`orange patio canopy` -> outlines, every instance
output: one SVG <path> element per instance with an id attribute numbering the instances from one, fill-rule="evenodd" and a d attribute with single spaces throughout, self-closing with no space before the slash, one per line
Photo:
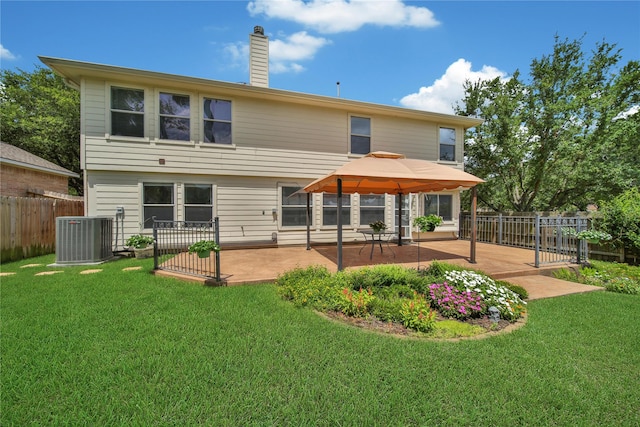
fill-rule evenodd
<path id="1" fill-rule="evenodd" d="M 352 161 L 325 176 L 314 181 L 306 186 L 302 191 L 309 193 L 321 192 L 338 193 L 338 179 L 342 180 L 342 193 L 350 194 L 354 193 L 365 194 L 403 194 L 472 188 L 484 180 L 458 169 L 429 161 L 417 159 L 407 159 L 404 155 L 385 152 L 373 152 L 361 158 Z"/>

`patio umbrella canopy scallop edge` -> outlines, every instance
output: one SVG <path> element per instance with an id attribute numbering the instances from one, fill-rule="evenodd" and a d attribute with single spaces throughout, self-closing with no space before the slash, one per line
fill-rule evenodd
<path id="1" fill-rule="evenodd" d="M 432 192 L 448 190 L 472 188 L 485 181 L 461 170 L 452 167 L 421 159 L 409 159 L 400 154 L 379 151 L 371 153 L 361 158 L 355 159 L 325 176 L 316 180 L 304 187 L 301 191 L 308 193 L 326 192 L 339 195 L 356 193 L 363 194 L 397 194 L 401 196 L 411 193 Z M 341 201 L 338 197 L 338 269 L 342 269 L 342 226 L 340 222 Z M 475 219 L 473 217 L 471 239 L 471 262 L 475 264 Z M 472 205 L 472 216 L 475 217 L 476 198 L 473 190 Z M 307 229 L 307 248 L 310 248 L 309 223 Z M 399 246 L 401 241 L 399 237 Z"/>
<path id="2" fill-rule="evenodd" d="M 374 152 L 350 162 L 323 177 L 316 180 L 304 187 L 303 192 L 320 192 L 337 193 L 338 179 L 342 179 L 342 192 L 349 194 L 355 193 L 366 194 L 403 194 L 460 189 L 467 189 L 485 181 L 477 177 L 458 169 L 426 160 L 414 159 L 409 159 L 400 154 L 384 152 Z"/>

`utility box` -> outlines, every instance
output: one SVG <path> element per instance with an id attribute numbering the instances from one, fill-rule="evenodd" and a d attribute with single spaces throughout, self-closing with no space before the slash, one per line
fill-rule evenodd
<path id="1" fill-rule="evenodd" d="M 70 217 L 56 217 L 56 265 L 87 264 L 100 263 L 112 258 L 113 217 Z"/>

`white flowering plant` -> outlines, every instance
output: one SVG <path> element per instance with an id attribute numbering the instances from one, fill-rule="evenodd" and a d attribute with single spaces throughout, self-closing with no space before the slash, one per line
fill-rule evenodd
<path id="1" fill-rule="evenodd" d="M 501 318 L 511 321 L 518 319 L 525 313 L 526 302 L 522 300 L 518 294 L 503 286 L 498 284 L 492 279 L 486 276 L 472 271 L 464 270 L 460 271 L 459 270 L 445 272 L 445 278 L 448 284 L 464 292 L 474 292 L 478 294 L 482 297 L 485 307 L 495 306 L 500 312 Z"/>

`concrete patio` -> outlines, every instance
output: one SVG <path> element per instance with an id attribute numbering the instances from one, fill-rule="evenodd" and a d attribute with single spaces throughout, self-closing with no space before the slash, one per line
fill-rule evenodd
<path id="1" fill-rule="evenodd" d="M 478 243 L 476 253 L 477 264 L 470 264 L 469 259 L 470 242 L 463 240 L 445 240 L 414 243 L 407 243 L 400 247 L 394 244 L 383 245 L 382 250 L 376 245 L 372 254 L 370 245 L 352 244 L 343 246 L 343 265 L 345 269 L 381 264 L 398 264 L 413 268 L 423 268 L 429 265 L 431 261 L 437 260 L 483 271 L 495 279 L 503 279 L 524 287 L 529 293 L 529 300 L 591 291 L 602 290 L 603 288 L 579 284 L 557 279 L 551 277 L 552 272 L 557 269 L 570 266 L 570 264 L 552 264 L 537 269 L 534 265 L 534 251 L 491 244 Z M 294 268 L 315 265 L 324 265 L 331 271 L 337 271 L 337 249 L 335 245 L 314 245 L 310 251 L 303 246 L 289 246 L 273 248 L 245 249 L 230 249 L 221 251 L 221 279 L 228 285 L 267 283 L 273 282 L 281 273 Z M 173 273 L 160 270 L 156 274 L 175 276 L 188 280 L 209 283 L 207 279 Z"/>

